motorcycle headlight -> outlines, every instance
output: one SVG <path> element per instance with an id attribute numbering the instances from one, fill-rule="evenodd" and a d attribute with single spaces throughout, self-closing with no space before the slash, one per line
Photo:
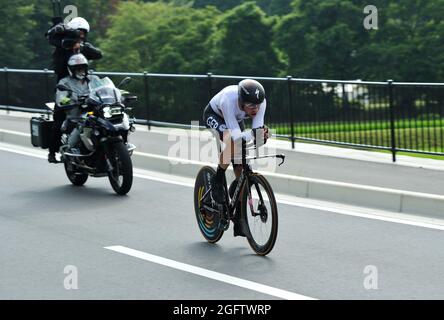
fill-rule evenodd
<path id="1" fill-rule="evenodd" d="M 123 127 L 125 130 L 129 130 L 130 128 L 129 118 L 127 114 L 124 114 L 123 121 L 122 120 Z"/>
<path id="2" fill-rule="evenodd" d="M 103 113 L 105 118 L 110 118 L 116 115 L 121 115 L 122 113 L 122 109 L 120 106 L 116 106 L 112 107 L 113 106 L 103 107 Z"/>
<path id="3" fill-rule="evenodd" d="M 110 118 L 112 117 L 111 108 L 109 107 L 105 107 L 104 106 L 103 111 L 104 118 Z"/>

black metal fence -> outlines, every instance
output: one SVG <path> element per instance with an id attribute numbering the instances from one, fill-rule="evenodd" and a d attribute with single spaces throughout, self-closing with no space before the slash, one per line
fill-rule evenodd
<path id="1" fill-rule="evenodd" d="M 267 94 L 267 104 L 266 123 L 276 131 L 278 137 L 288 139 L 294 148 L 295 141 L 302 141 L 391 151 L 395 162 L 397 152 L 419 153 L 444 156 L 444 83 L 402 83 L 389 80 L 385 82 L 345 81 L 310 79 L 298 79 L 290 77 L 283 78 L 256 77 L 265 87 Z M 211 97 L 228 84 L 234 84 L 245 77 L 214 75 L 191 75 L 136 73 L 96 72 L 100 76 L 108 76 L 116 83 L 125 76 L 132 76 L 134 80 L 126 89 L 139 96 L 139 100 L 132 112 L 141 124 L 188 127 L 193 120 L 202 123 L 202 112 Z M 54 73 L 49 70 L 21 70 L 4 68 L 0 70 L 0 103 L 3 109 L 42 109 L 44 103 L 53 100 L 55 81 Z"/>

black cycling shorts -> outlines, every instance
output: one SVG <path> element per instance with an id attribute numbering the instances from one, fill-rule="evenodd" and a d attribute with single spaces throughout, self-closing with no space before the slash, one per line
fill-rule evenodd
<path id="1" fill-rule="evenodd" d="M 224 119 L 216 113 L 214 111 L 210 105 L 209 103 L 204 110 L 203 116 L 203 120 L 206 127 L 210 129 L 215 129 L 211 131 L 215 134 L 214 130 L 219 134 L 219 138 L 223 141 L 223 132 L 228 129 L 227 128 L 226 124 Z M 238 122 L 241 131 L 245 131 L 245 124 L 243 120 L 242 120 Z"/>

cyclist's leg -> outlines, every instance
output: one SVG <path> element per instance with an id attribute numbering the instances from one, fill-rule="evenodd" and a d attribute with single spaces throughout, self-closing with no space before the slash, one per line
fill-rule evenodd
<path id="1" fill-rule="evenodd" d="M 233 159 L 232 161 L 233 167 L 236 179 L 238 179 L 242 171 L 242 164 L 240 160 L 234 161 Z M 232 153 L 235 154 L 238 159 L 241 157 L 241 153 L 242 143 L 236 144 L 232 142 Z M 242 119 L 240 122 L 238 122 L 241 132 L 245 130 L 245 123 Z"/>
<path id="2" fill-rule="evenodd" d="M 247 228 L 245 221 L 241 216 L 241 203 L 239 200 L 236 206 L 236 212 L 233 219 L 234 226 L 233 231 L 235 237 L 237 236 L 246 237 L 247 233 L 248 233 Z M 240 159 L 236 161 L 232 160 L 234 172 L 236 177 L 236 181 L 235 179 L 230 186 L 229 191 L 230 197 L 232 198 L 235 190 L 237 186 L 238 180 L 241 174 L 243 169 L 242 164 Z M 241 156 L 242 143 L 234 144 L 234 149 L 232 153 L 236 155 L 236 159 L 239 159 Z M 245 125 L 244 121 L 240 121 L 239 124 L 241 131 L 245 131 Z"/>
<path id="3" fill-rule="evenodd" d="M 219 152 L 221 148 L 221 141 L 229 141 L 228 131 L 225 122 L 223 118 L 214 112 L 210 105 L 207 105 L 204 111 L 203 119 L 206 127 L 210 129 L 217 140 L 218 146 Z M 219 164 L 216 173 L 211 182 L 212 188 L 211 195 L 212 199 L 218 203 L 224 203 L 224 196 L 223 187 L 225 172 L 229 165 L 229 161 L 225 161 L 224 159 L 231 159 L 231 156 L 227 155 L 231 148 L 227 147 L 220 153 L 219 160 Z"/>

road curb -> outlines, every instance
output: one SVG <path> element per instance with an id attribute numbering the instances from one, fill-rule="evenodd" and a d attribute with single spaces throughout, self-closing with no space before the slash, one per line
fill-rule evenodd
<path id="1" fill-rule="evenodd" d="M 393 189 L 346 183 L 334 181 L 300 177 L 268 172 L 261 172 L 269 181 L 276 193 L 319 200 L 323 200 L 365 207 L 426 216 L 433 218 L 444 218 L 444 196 Z M 194 178 L 202 166 L 207 165 L 215 167 L 215 164 L 138 152 L 133 153 L 133 161 L 134 167 L 175 175 Z M 32 147 L 29 134 L 0 129 L 0 141 L 27 147 Z M 230 181 L 234 176 L 230 169 L 227 177 Z"/>

